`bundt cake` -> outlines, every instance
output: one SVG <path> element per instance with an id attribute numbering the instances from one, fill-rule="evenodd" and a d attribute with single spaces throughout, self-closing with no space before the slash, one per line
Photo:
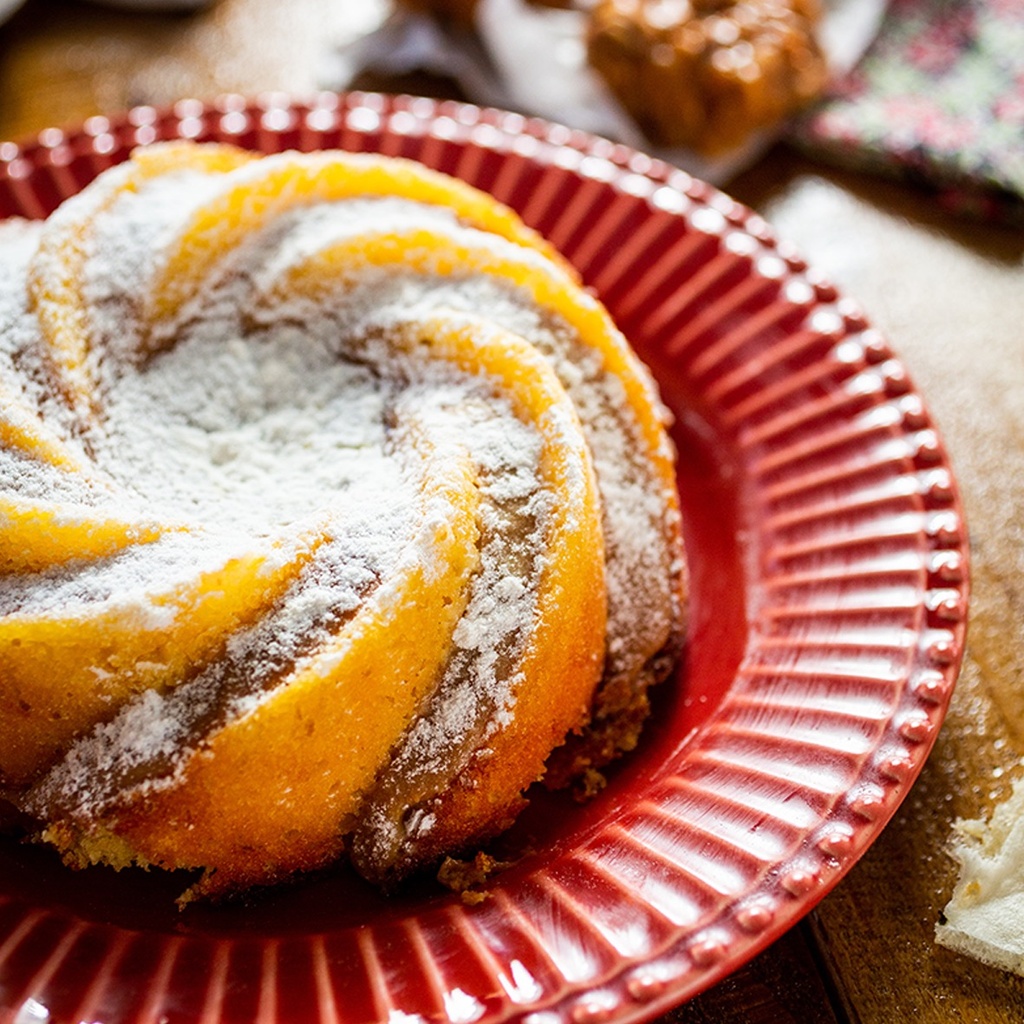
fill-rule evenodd
<path id="1" fill-rule="evenodd" d="M 365 877 L 386 884 L 506 829 L 557 748 L 559 783 L 596 769 L 636 742 L 650 686 L 670 672 L 684 634 L 685 573 L 671 449 L 660 404 L 647 374 L 600 306 L 546 243 L 491 197 L 406 160 L 331 152 L 256 157 L 231 147 L 174 143 L 142 148 L 61 206 L 44 224 L 13 220 L 0 229 L 0 791 L 69 862 L 202 869 L 189 895 L 216 895 L 271 883 L 347 855 Z"/>

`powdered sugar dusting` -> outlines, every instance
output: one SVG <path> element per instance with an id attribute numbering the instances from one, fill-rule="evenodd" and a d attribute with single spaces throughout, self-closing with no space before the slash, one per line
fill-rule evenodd
<path id="1" fill-rule="evenodd" d="M 531 293 L 486 268 L 518 260 L 528 273 L 561 274 L 537 254 L 464 225 L 446 208 L 398 198 L 361 198 L 316 204 L 297 202 L 218 259 L 200 291 L 164 322 L 147 323 L 148 297 L 190 217 L 208 201 L 291 160 L 284 155 L 219 176 L 185 172 L 157 176 L 101 205 L 84 236 L 85 271 L 80 283 L 92 331 L 83 376 L 93 389 L 94 417 L 84 423 L 53 399 L 40 332 L 23 293 L 0 283 L 0 371 L 18 379 L 25 415 L 50 414 L 59 438 L 85 456 L 86 471 L 73 475 L 26 452 L 0 449 L 0 494 L 49 504 L 67 516 L 121 517 L 157 530 L 147 544 L 127 540 L 117 551 L 0 579 L 0 617 L 19 622 L 111 618 L 125 628 L 172 629 L 198 580 L 224 588 L 225 566 L 254 557 L 261 566 L 252 587 L 275 586 L 264 607 L 185 674 L 132 697 L 76 740 L 30 788 L 22 806 L 44 819 L 103 825 L 126 800 L 180 784 L 187 759 L 221 729 L 255 715 L 310 666 L 326 677 L 336 669 L 332 644 L 368 601 L 397 602 L 410 566 L 435 579 L 448 569 L 437 543 L 453 519 L 452 499 L 424 485 L 424 462 L 405 442 L 411 430 L 430 440 L 435 472 L 463 482 L 460 466 L 472 466 L 480 556 L 441 672 L 376 782 L 363 819 L 371 843 L 393 850 L 411 802 L 419 812 L 417 836 L 434 827 L 430 809 L 386 778 L 420 779 L 438 792 L 512 720 L 524 653 L 537 623 L 554 522 L 583 511 L 597 471 L 608 561 L 610 673 L 632 669 L 666 644 L 673 584 L 665 570 L 665 498 L 643 449 L 646 440 L 616 374 L 563 317 L 537 306 Z M 455 322 L 483 345 L 530 344 L 559 397 L 538 413 L 528 412 L 501 375 L 432 351 L 429 324 Z M 403 267 L 389 258 L 360 258 L 364 237 L 399 238 L 411 225 L 443 240 L 405 251 Z M 36 243 L 33 231 L 0 232 L 0 279 L 22 279 Z M 315 293 L 291 294 L 288 275 L 326 253 L 348 253 Z M 98 205 L 86 195 L 53 221 L 51 233 Z M 546 474 L 546 445 L 567 454 L 558 488 Z M 485 267 L 449 265 L 450 252 L 486 252 Z"/>
<path id="2" fill-rule="evenodd" d="M 88 438 L 97 463 L 134 509 L 174 528 L 153 544 L 133 546 L 115 558 L 7 582 L 0 610 L 29 616 L 118 609 L 153 625 L 163 606 L 153 601 L 169 588 L 253 550 L 271 558 L 291 531 L 321 529 L 327 537 L 285 596 L 264 619 L 232 636 L 219 660 L 169 692 L 146 692 L 76 745 L 35 792 L 35 806 L 56 803 L 88 818 L 123 791 L 126 779 L 143 786 L 172 785 L 177 768 L 202 732 L 251 713 L 286 683 L 291 670 L 314 652 L 376 587 L 386 587 L 410 558 L 431 572 L 432 550 L 408 547 L 409 536 L 427 536 L 451 511 L 419 503 L 417 485 L 393 442 L 403 423 L 414 421 L 441 448 L 470 453 L 484 500 L 482 561 L 453 644 L 473 683 L 464 695 L 444 683 L 446 734 L 485 709 L 507 715 L 513 691 L 506 665 L 533 616 L 542 561 L 534 554 L 511 579 L 504 518 L 517 517 L 516 547 L 536 552 L 554 498 L 537 480 L 540 437 L 495 392 L 495 385 L 440 361 L 393 349 L 388 328 L 416 317 L 427 305 L 389 303 L 386 288 L 357 289 L 327 315 L 307 304 L 285 302 L 252 316 L 251 283 L 327 240 L 383 222 L 401 223 L 423 211 L 414 204 L 379 200 L 327 205 L 315 219 L 307 210 L 285 216 L 225 260 L 218 283 L 181 315 L 172 346 L 146 351 L 144 324 L 125 331 L 139 314 L 138 292 L 160 264 L 160 251 L 141 259 L 138 242 L 149 186 L 140 195 L 126 194 L 100 217 L 83 291 L 95 313 L 91 369 L 102 405 Z M 189 181 L 168 182 L 156 198 L 149 241 L 158 247 L 174 238 L 167 224 Z M 427 223 L 452 222 L 448 212 L 428 207 L 422 219 Z"/>

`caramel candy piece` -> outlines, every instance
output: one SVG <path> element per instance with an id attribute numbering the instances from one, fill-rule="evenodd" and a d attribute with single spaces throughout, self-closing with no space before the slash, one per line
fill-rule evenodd
<path id="1" fill-rule="evenodd" d="M 791 115 L 818 95 L 828 76 L 824 57 L 813 33 L 821 13 L 815 0 L 601 0 L 593 10 L 587 36 L 588 60 L 652 142 L 672 146 L 686 146 L 707 155 L 720 154 L 743 144 L 752 134 Z"/>

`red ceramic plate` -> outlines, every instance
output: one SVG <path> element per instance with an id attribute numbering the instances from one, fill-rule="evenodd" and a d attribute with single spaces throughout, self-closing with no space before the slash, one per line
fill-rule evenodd
<path id="1" fill-rule="evenodd" d="M 135 872 L 67 871 L 44 849 L 0 840 L 0 1017 L 24 1022 L 322 1022 L 598 1024 L 648 1019 L 719 980 L 790 926 L 830 889 L 879 833 L 921 768 L 944 714 L 962 653 L 968 595 L 964 522 L 946 452 L 902 365 L 856 307 L 812 271 L 753 212 L 678 170 L 621 146 L 519 116 L 421 99 L 352 94 L 296 103 L 277 97 L 137 109 L 120 118 L 93 118 L 78 132 L 47 131 L 30 146 L 0 145 L 0 213 L 41 217 L 137 144 L 177 137 L 228 140 L 262 151 L 339 147 L 408 156 L 466 179 L 516 208 L 573 261 L 650 365 L 677 420 L 679 479 L 694 589 L 688 661 L 677 679 L 664 686 L 640 748 L 617 768 L 606 791 L 585 807 L 541 798 L 516 829 L 523 858 L 494 880 L 488 900 L 471 907 L 428 886 L 386 900 L 340 869 L 233 907 L 174 909 L 181 881 Z"/>

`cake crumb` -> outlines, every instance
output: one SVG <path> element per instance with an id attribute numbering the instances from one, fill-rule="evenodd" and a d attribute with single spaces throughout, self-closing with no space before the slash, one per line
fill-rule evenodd
<path id="1" fill-rule="evenodd" d="M 464 905 L 471 906 L 478 905 L 486 901 L 491 895 L 489 890 L 481 887 L 486 886 L 492 876 L 510 866 L 511 862 L 499 860 L 483 851 L 478 851 L 471 860 L 463 860 L 449 856 L 445 858 L 437 872 L 437 879 L 439 883 L 450 890 L 459 894 Z"/>

